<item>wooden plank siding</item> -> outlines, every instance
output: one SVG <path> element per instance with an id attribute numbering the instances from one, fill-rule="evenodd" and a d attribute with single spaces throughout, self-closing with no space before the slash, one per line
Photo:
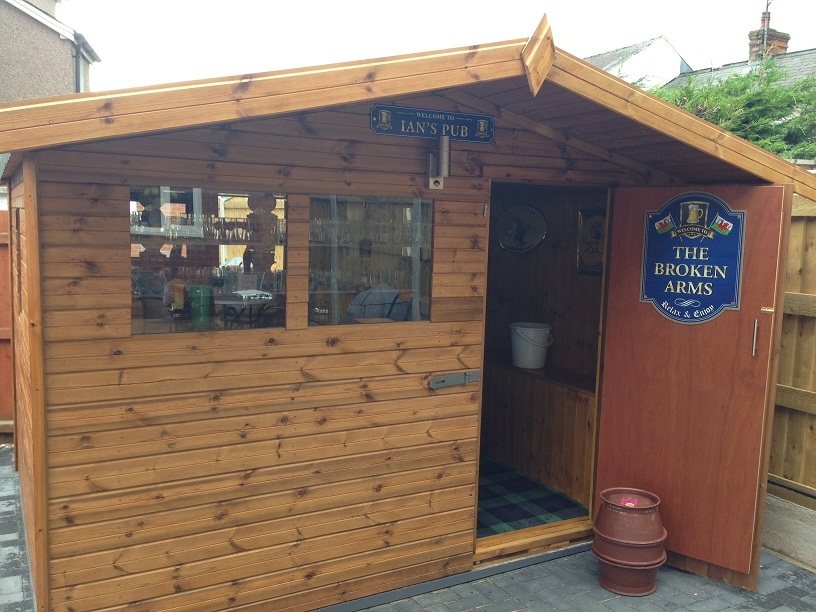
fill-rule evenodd
<path id="1" fill-rule="evenodd" d="M 44 419 L 42 314 L 41 293 L 39 286 L 40 270 L 40 236 L 37 173 L 33 158 L 26 156 L 12 177 L 9 203 L 11 216 L 10 243 L 15 263 L 11 273 L 13 355 L 15 362 L 13 389 L 15 405 L 15 451 L 24 511 L 26 535 L 34 588 L 39 609 L 46 610 L 49 604 L 47 508 L 46 483 L 47 479 L 46 430 Z"/>
<path id="2" fill-rule="evenodd" d="M 816 261 L 813 256 L 816 245 L 816 203 L 800 196 L 794 196 L 787 266 L 785 307 L 780 351 L 777 392 L 769 474 L 771 483 L 780 482 L 806 493 L 816 488 L 816 387 Z"/>
<path id="3" fill-rule="evenodd" d="M 14 407 L 12 383 L 11 310 L 11 289 L 12 285 L 10 265 L 9 240 L 9 210 L 0 210 L 0 432 L 12 433 L 13 429 Z"/>
<path id="4" fill-rule="evenodd" d="M 591 507 L 597 420 L 595 394 L 521 372 L 503 361 L 487 361 L 485 376 L 482 447 L 491 457 L 538 481 L 563 493 L 587 507 Z"/>
<path id="5" fill-rule="evenodd" d="M 52 610 L 141 609 L 215 610 L 238 606 L 307 609 L 469 569 L 473 562 L 480 395 L 479 383 L 430 391 L 428 373 L 482 369 L 489 182 L 480 176 L 447 180 L 442 193 L 425 190 L 427 141 L 370 136 L 366 108 L 241 124 L 240 129 L 192 130 L 169 139 L 165 136 L 77 146 L 38 154 L 46 413 L 48 566 Z M 143 183 L 279 191 L 287 193 L 287 327 L 212 333 L 131 336 L 128 185 Z M 418 196 L 434 200 L 433 275 L 430 322 L 364 326 L 308 327 L 309 193 Z M 461 170 L 478 154 L 480 169 L 498 146 L 483 146 L 470 155 L 458 144 L 453 146 Z M 542 157 L 550 154 L 545 141 L 538 136 Z"/>

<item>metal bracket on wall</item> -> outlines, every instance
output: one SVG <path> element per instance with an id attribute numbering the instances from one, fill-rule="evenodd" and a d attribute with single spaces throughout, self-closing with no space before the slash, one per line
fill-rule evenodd
<path id="1" fill-rule="evenodd" d="M 429 387 L 433 390 L 451 386 L 464 385 L 473 382 L 477 382 L 481 381 L 481 370 L 472 370 L 474 371 L 461 372 L 449 374 L 444 376 L 440 376 L 432 378 L 429 383 Z"/>

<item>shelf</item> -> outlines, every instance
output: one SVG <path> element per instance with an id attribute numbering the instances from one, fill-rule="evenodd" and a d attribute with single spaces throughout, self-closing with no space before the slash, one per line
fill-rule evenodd
<path id="1" fill-rule="evenodd" d="M 160 238 L 164 244 L 192 244 L 206 246 L 248 246 L 258 250 L 262 247 L 272 248 L 285 246 L 285 244 L 276 242 L 268 243 L 263 243 L 258 241 L 246 240 L 220 240 L 213 238 L 203 238 L 192 236 L 182 236 L 170 237 L 159 234 L 137 234 L 131 233 L 131 244 L 142 244 L 152 238 Z"/>
<path id="2" fill-rule="evenodd" d="M 512 370 L 522 375 L 537 379 L 591 394 L 595 394 L 595 382 L 592 377 L 578 374 L 550 365 L 546 365 L 540 369 L 527 369 L 514 366 L 510 355 L 499 355 L 494 353 L 485 357 L 486 362 L 493 366 Z"/>

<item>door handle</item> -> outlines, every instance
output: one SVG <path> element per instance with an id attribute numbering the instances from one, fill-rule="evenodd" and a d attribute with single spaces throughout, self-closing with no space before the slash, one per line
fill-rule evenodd
<path id="1" fill-rule="evenodd" d="M 756 356 L 757 345 L 758 327 L 758 319 L 755 319 L 753 334 L 752 351 L 752 357 Z"/>

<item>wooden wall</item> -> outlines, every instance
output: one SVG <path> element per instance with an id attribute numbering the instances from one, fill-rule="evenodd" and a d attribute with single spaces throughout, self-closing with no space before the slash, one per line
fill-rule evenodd
<path id="1" fill-rule="evenodd" d="M 11 348 L 11 314 L 9 252 L 9 210 L 0 210 L 0 432 L 11 432 L 13 420 L 13 399 L 11 379 L 12 374 L 11 361 L 12 357 Z"/>
<path id="2" fill-rule="evenodd" d="M 607 190 L 504 184 L 493 184 L 491 217 L 496 221 L 509 206 L 527 205 L 542 213 L 547 223 L 547 237 L 535 248 L 522 254 L 502 249 L 495 235 L 497 224 L 493 222 L 488 271 L 490 283 L 487 304 L 486 357 L 508 361 L 510 353 L 510 322 L 521 321 L 545 323 L 553 326 L 554 344 L 547 350 L 547 364 L 573 376 L 589 378 L 593 389 L 598 357 L 601 292 L 601 275 L 580 274 L 577 268 L 577 257 L 580 211 L 606 209 Z"/>
<path id="3" fill-rule="evenodd" d="M 44 523 L 44 505 L 45 475 L 42 391 L 42 361 L 41 338 L 39 331 L 39 293 L 36 280 L 39 271 L 36 245 L 38 240 L 36 205 L 27 205 L 27 196 L 36 197 L 36 175 L 33 167 L 27 159 L 13 175 L 9 201 L 10 222 L 9 243 L 12 257 L 11 276 L 11 301 L 14 371 L 12 391 L 15 403 L 15 445 L 16 465 L 19 475 L 25 522 L 27 547 L 30 554 L 30 565 L 40 610 L 44 609 L 41 594 L 47 598 L 47 535 Z"/>
<path id="4" fill-rule="evenodd" d="M 50 607 L 66 612 L 104 608 L 210 610 L 246 605 L 250 609 L 309 609 L 469 569 L 473 560 L 480 390 L 478 384 L 429 391 L 429 374 L 482 368 L 489 177 L 500 171 L 514 140 L 528 143 L 528 164 L 558 165 L 559 148 L 538 137 L 507 129 L 495 145 L 452 145 L 453 168 L 442 192 L 425 190 L 428 142 L 419 139 L 378 137 L 370 133 L 367 106 L 112 142 L 102 142 L 39 153 L 46 419 L 48 562 Z M 288 194 L 287 328 L 130 337 L 128 184 L 158 184 L 228 189 L 280 191 Z M 435 201 L 431 322 L 376 326 L 307 327 L 309 194 L 419 195 Z M 425 98 L 401 103 L 455 109 L 450 100 Z"/>
<path id="5" fill-rule="evenodd" d="M 491 181 L 595 185 L 591 198 L 552 201 L 550 239 L 540 254 L 574 262 L 578 207 L 604 205 L 606 184 L 636 184 L 640 178 L 612 164 L 498 118 L 493 144 L 451 143 L 451 171 L 442 191 L 427 190 L 426 167 L 435 141 L 373 135 L 369 125 L 369 104 L 353 107 L 46 150 L 36 153 L 41 227 L 45 431 L 40 444 L 49 464 L 44 505 L 48 548 L 40 553 L 41 605 L 67 612 L 102 608 L 212 610 L 245 605 L 247 609 L 310 609 L 470 569 L 474 559 L 475 505 L 481 389 L 478 383 L 431 392 L 427 382 L 432 374 L 483 367 L 489 211 Z M 127 190 L 134 183 L 287 193 L 286 328 L 131 337 Z M 430 322 L 358 327 L 308 328 L 309 193 L 424 197 L 434 200 L 433 272 Z M 563 269 L 545 313 L 557 327 L 553 361 L 594 380 L 598 316 L 572 319 L 577 304 L 584 308 L 579 292 L 600 294 L 600 277 L 579 278 Z M 443 92 L 384 102 L 420 108 L 473 112 L 473 98 Z M 497 96 L 530 96 L 522 79 L 516 92 L 496 85 Z"/>
<path id="6" fill-rule="evenodd" d="M 487 361 L 485 365 L 482 429 L 482 450 L 489 456 L 548 486 L 552 487 L 588 507 L 592 500 L 592 477 L 594 473 L 595 445 L 597 426 L 595 394 L 551 381 L 547 381 L 520 370 L 507 363 Z"/>
<path id="7" fill-rule="evenodd" d="M 482 452 L 588 506 L 591 500 L 597 418 L 594 388 L 598 356 L 601 295 L 601 275 L 578 274 L 577 261 L 579 211 L 605 209 L 607 190 L 569 187 L 549 187 L 494 183 L 492 190 L 492 228 L 498 227 L 496 221 L 508 207 L 516 205 L 530 206 L 542 213 L 547 222 L 547 236 L 539 246 L 523 254 L 501 249 L 494 231 L 491 236 L 488 275 L 485 378 L 483 404 Z M 554 344 L 548 348 L 545 371 L 532 373 L 512 367 L 509 324 L 515 321 L 543 322 L 553 326 Z"/>
<path id="8" fill-rule="evenodd" d="M 813 255 L 816 248 L 816 203 L 797 196 L 794 200 L 787 269 L 785 305 L 780 353 L 776 404 L 770 464 L 770 480 L 773 492 L 816 509 L 816 503 L 807 495 L 816 496 L 816 260 Z M 805 494 L 791 496 L 791 489 Z"/>

